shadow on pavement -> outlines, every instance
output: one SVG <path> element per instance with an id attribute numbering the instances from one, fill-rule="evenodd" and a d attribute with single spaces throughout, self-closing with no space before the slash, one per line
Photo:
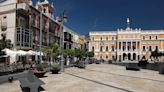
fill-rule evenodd
<path id="1" fill-rule="evenodd" d="M 109 87 L 110 87 L 120 90 L 127 92 L 134 92 L 123 88 L 121 88 L 111 85 L 100 82 L 90 79 L 86 78 L 76 75 L 70 73 L 66 73 L 66 72 L 64 73 L 75 77 L 89 81 L 102 85 Z"/>
<path id="2" fill-rule="evenodd" d="M 102 73 L 110 74 L 120 76 L 133 78 L 142 79 L 154 81 L 164 83 L 164 81 L 157 80 L 148 78 L 137 77 L 125 75 L 118 74 L 106 72 L 96 70 L 86 69 L 85 70 L 97 72 Z"/>

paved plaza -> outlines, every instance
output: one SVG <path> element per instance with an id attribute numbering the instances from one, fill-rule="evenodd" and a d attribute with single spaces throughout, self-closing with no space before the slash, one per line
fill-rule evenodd
<path id="1" fill-rule="evenodd" d="M 87 65 L 86 69 L 79 69 L 74 67 L 70 68 L 67 68 L 64 73 L 59 74 L 55 74 L 47 73 L 45 77 L 40 79 L 47 83 L 41 87 L 45 88 L 43 89 L 45 90 L 40 92 L 164 92 L 164 76 L 157 73 L 159 72 L 155 71 L 146 70 L 136 71 L 127 71 L 124 66 L 119 66 L 106 64 L 102 64 L 96 65 L 97 64 Z M 21 92 L 20 85 L 19 81 L 15 81 L 12 83 L 5 83 L 0 85 L 0 88 L 1 92 Z"/>

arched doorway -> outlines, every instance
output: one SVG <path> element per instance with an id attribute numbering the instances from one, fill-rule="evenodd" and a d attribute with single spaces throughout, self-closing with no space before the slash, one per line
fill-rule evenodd
<path id="1" fill-rule="evenodd" d="M 128 60 L 131 60 L 131 55 L 132 54 L 128 53 Z"/>
<path id="2" fill-rule="evenodd" d="M 136 53 L 133 53 L 133 60 L 136 60 Z"/>
<path id="3" fill-rule="evenodd" d="M 125 60 L 127 56 L 126 53 L 123 53 L 123 60 Z"/>

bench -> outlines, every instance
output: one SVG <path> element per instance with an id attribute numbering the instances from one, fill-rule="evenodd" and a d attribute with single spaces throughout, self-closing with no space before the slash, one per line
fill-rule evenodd
<path id="1" fill-rule="evenodd" d="M 29 70 L 26 77 L 24 78 L 19 78 L 20 84 L 21 89 L 22 87 L 22 92 L 38 92 L 38 90 L 41 85 L 46 84 L 38 78 L 33 74 L 31 70 Z"/>
<path id="2" fill-rule="evenodd" d="M 139 71 L 140 70 L 140 66 L 139 68 L 138 64 L 133 63 L 129 63 L 128 65 L 127 63 L 126 70 L 130 70 Z"/>

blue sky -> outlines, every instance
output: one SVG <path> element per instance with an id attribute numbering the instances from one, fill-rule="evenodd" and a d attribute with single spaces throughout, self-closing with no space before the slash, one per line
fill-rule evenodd
<path id="1" fill-rule="evenodd" d="M 49 0 L 49 2 L 53 2 L 56 9 L 55 10 L 55 16 L 57 16 L 64 10 L 68 11 L 67 12 L 68 20 L 66 24 L 68 27 L 81 34 L 84 35 L 88 34 L 89 31 L 114 31 L 118 29 L 119 28 L 123 28 L 123 30 L 126 26 L 126 18 L 129 17 L 131 21 L 131 26 L 132 28 L 151 29 L 164 29 L 164 0 Z"/>

